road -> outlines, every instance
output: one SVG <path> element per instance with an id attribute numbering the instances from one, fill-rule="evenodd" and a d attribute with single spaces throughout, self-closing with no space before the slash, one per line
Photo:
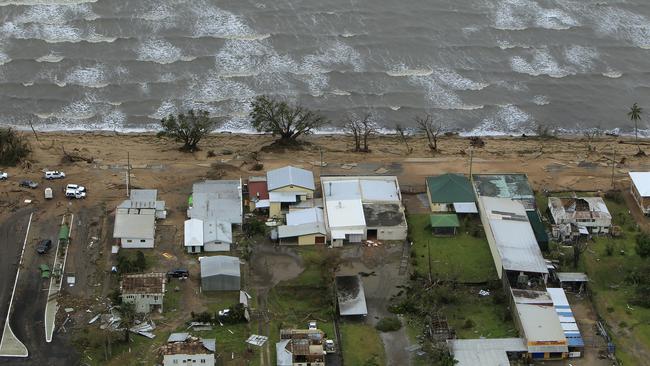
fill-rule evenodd
<path id="1" fill-rule="evenodd" d="M 32 210 L 28 208 L 18 210 L 6 220 L 0 224 L 0 251 L 3 255 L 0 255 L 0 329 L 3 329 L 7 313 L 12 292 L 21 251 L 30 215 Z"/>
<path id="2" fill-rule="evenodd" d="M 23 258 L 23 265 L 14 297 L 14 309 L 10 319 L 11 326 L 17 338 L 23 342 L 29 351 L 29 356 L 25 358 L 0 358 L 0 364 L 21 365 L 73 365 L 78 364 L 78 356 L 67 343 L 66 337 L 57 334 L 52 343 L 45 343 L 44 324 L 44 311 L 47 298 L 47 288 L 49 280 L 40 279 L 39 264 L 47 264 L 52 267 L 56 248 L 54 244 L 49 253 L 42 255 L 37 255 L 35 247 L 39 240 L 49 237 L 56 244 L 61 217 L 40 215 L 34 214 Z M 20 230 L 7 233 L 10 239 L 20 239 Z M 12 216 L 3 226 L 17 225 L 16 218 Z M 6 301 L 2 301 L 2 306 L 8 306 L 8 296 Z M 15 275 L 15 265 L 12 269 Z M 22 234 L 24 239 L 24 228 Z M 9 296 L 11 291 L 9 286 Z"/>

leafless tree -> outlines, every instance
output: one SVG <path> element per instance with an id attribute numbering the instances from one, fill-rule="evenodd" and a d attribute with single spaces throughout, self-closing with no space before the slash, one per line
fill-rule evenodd
<path id="1" fill-rule="evenodd" d="M 401 140 L 404 144 L 407 150 L 407 154 L 411 154 L 413 150 L 413 148 L 409 146 L 408 141 L 408 136 L 405 131 L 402 125 L 398 123 L 398 124 L 395 125 L 395 129 Z"/>
<path id="2" fill-rule="evenodd" d="M 437 146 L 440 135 L 444 133 L 444 127 L 442 122 L 435 122 L 430 114 L 426 114 L 424 117 L 418 116 L 415 117 L 415 121 L 418 129 L 426 135 L 429 149 L 433 152 L 437 151 L 438 147 Z"/>
<path id="3" fill-rule="evenodd" d="M 585 137 L 587 145 L 587 151 L 590 152 L 595 152 L 596 150 L 596 146 L 592 145 L 594 141 L 594 140 L 603 135 L 603 133 L 599 126 L 585 130 L 583 133 Z"/>
<path id="4" fill-rule="evenodd" d="M 377 133 L 377 126 L 371 119 L 371 113 L 366 113 L 362 119 L 352 117 L 347 119 L 344 125 L 345 130 L 353 136 L 355 143 L 354 152 L 369 152 L 368 139 L 371 136 Z"/>

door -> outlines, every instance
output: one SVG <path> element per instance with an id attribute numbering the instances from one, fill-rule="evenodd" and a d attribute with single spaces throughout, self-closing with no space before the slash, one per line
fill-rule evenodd
<path id="1" fill-rule="evenodd" d="M 324 244 L 325 242 L 325 237 L 323 236 L 316 236 L 315 239 L 315 244 Z"/>

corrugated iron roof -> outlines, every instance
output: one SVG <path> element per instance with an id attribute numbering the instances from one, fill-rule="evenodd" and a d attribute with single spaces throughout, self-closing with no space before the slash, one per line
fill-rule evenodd
<path id="1" fill-rule="evenodd" d="M 313 191 L 315 188 L 313 173 L 307 170 L 291 166 L 287 166 L 282 168 L 277 169 L 267 172 L 267 186 L 270 192 L 279 188 L 290 186 L 296 186 L 308 189 Z"/>

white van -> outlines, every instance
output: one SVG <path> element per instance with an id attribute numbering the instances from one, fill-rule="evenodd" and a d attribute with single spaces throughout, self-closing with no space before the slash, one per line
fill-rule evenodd
<path id="1" fill-rule="evenodd" d="M 48 187 L 44 189 L 44 198 L 47 199 L 52 199 L 53 197 L 53 192 L 52 188 Z"/>

